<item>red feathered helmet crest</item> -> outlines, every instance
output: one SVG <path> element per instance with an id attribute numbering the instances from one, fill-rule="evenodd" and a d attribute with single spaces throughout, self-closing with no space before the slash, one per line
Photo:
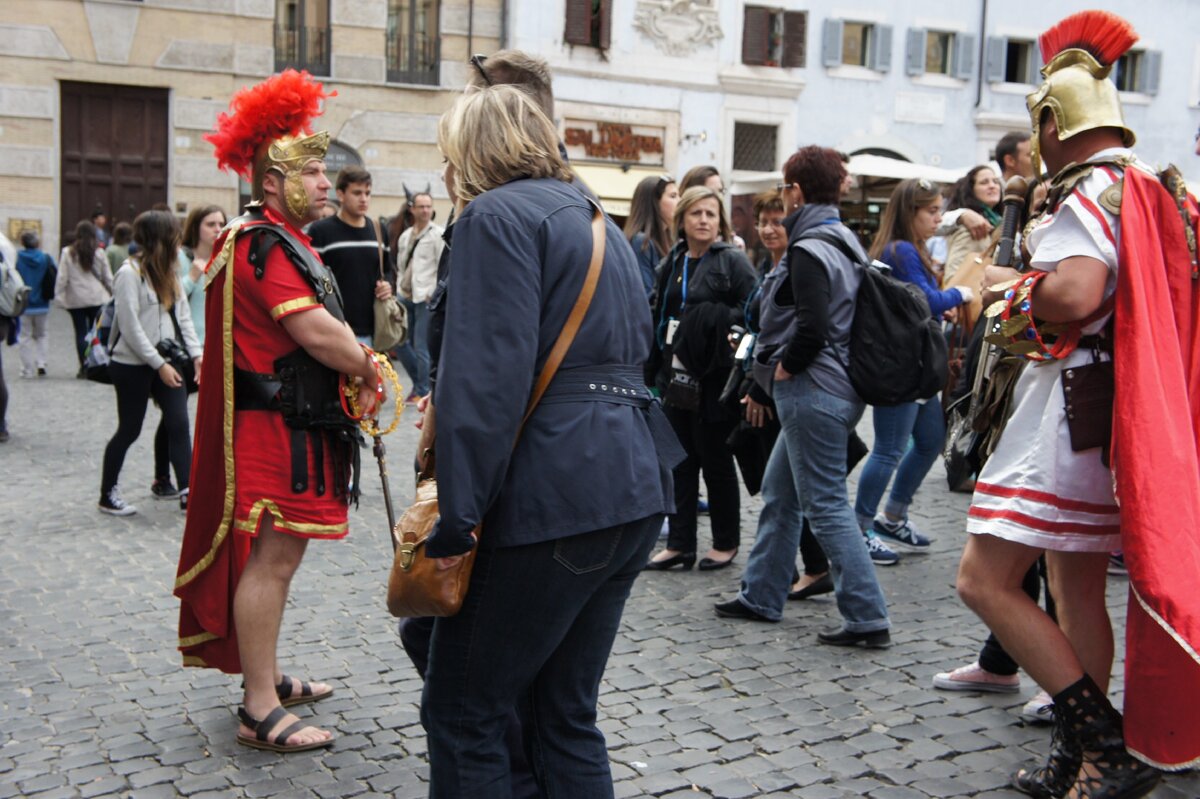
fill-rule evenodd
<path id="1" fill-rule="evenodd" d="M 324 158 L 329 142 L 329 132 L 312 133 L 311 121 L 322 113 L 321 101 L 337 94 L 327 91 L 306 72 L 289 69 L 256 85 L 243 88 L 232 99 L 229 112 L 219 114 L 215 131 L 203 137 L 213 145 L 219 168 L 235 172 L 250 182 L 252 189 L 252 206 L 261 205 L 264 198 L 262 181 L 268 171 L 277 171 L 285 180 L 284 200 L 294 215 L 300 216 L 306 211 L 308 202 L 299 179 L 300 172 L 308 161 Z"/>
<path id="2" fill-rule="evenodd" d="M 1034 132 L 1032 143 L 1035 170 L 1040 171 L 1038 144 L 1039 127 L 1044 112 L 1047 108 L 1054 114 L 1058 140 L 1064 140 L 1084 131 L 1105 127 L 1121 129 L 1126 146 L 1133 146 L 1136 136 L 1124 123 L 1118 91 L 1109 76 L 1114 64 L 1137 40 L 1137 35 L 1127 21 L 1108 11 L 1090 10 L 1070 15 L 1045 32 L 1038 40 L 1044 65 L 1041 71 L 1045 81 L 1038 91 L 1026 97 Z"/>

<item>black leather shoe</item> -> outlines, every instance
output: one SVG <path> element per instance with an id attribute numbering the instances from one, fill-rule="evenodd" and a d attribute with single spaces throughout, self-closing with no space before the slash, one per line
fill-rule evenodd
<path id="1" fill-rule="evenodd" d="M 717 616 L 725 618 L 733 618 L 747 620 L 775 623 L 777 620 L 770 619 L 762 615 L 748 607 L 735 597 L 734 599 L 728 602 L 715 604 L 714 609 Z"/>
<path id="2" fill-rule="evenodd" d="M 658 561 L 650 560 L 643 570 L 660 571 L 670 570 L 676 566 L 682 566 L 684 571 L 691 570 L 696 560 L 696 555 L 694 552 L 680 553 L 665 559 Z"/>
<path id="3" fill-rule="evenodd" d="M 831 574 L 827 573 L 816 581 L 796 591 L 789 592 L 788 597 L 789 600 L 803 600 L 811 597 L 830 593 L 834 591 L 834 586 Z"/>
<path id="4" fill-rule="evenodd" d="M 890 634 L 888 630 L 882 630 L 863 633 L 852 632 L 841 629 L 832 629 L 818 632 L 818 640 L 822 643 L 837 646 L 855 646 L 862 643 L 866 648 L 884 649 L 891 646 Z"/>
<path id="5" fill-rule="evenodd" d="M 731 565 L 737 554 L 736 548 L 729 558 L 720 561 L 707 557 L 702 558 L 699 563 L 698 569 L 702 571 L 710 571 L 724 569 Z"/>

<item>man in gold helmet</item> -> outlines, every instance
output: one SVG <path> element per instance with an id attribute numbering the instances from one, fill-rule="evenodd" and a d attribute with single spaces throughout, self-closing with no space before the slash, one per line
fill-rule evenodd
<path id="1" fill-rule="evenodd" d="M 1117 91 L 1108 73 L 1137 38 L 1127 22 L 1107 12 L 1089 11 L 1070 16 L 1041 36 L 1044 84 L 1027 99 L 1034 130 L 1032 158 L 1052 175 L 1045 205 L 1024 229 L 1024 271 L 989 266 L 984 282 L 987 311 L 999 328 L 988 340 L 1027 360 L 1013 389 L 1012 410 L 994 452 L 979 474 L 966 528 L 971 533 L 960 566 L 957 590 L 1022 667 L 1053 697 L 1055 735 L 1047 763 L 1015 774 L 1014 786 L 1036 797 L 1082 796 L 1141 797 L 1156 785 L 1162 768 L 1180 768 L 1200 763 L 1196 648 L 1200 640 L 1200 601 L 1193 599 L 1195 575 L 1164 561 L 1164 552 L 1188 565 L 1200 560 L 1200 492 L 1195 431 L 1200 399 L 1187 395 L 1198 356 L 1193 308 L 1198 298 L 1194 200 L 1170 194 L 1157 174 L 1131 152 L 1135 134 L 1124 124 Z M 1134 594 L 1127 623 L 1125 720 L 1106 698 L 1114 651 L 1111 625 L 1104 602 L 1108 553 L 1124 548 Z M 1020 588 L 1022 577 L 1044 551 L 1058 614 L 1058 626 Z M 1179 432 L 1173 443 L 1159 419 Z M 1189 258 L 1187 230 L 1194 234 Z"/>
<path id="2" fill-rule="evenodd" d="M 206 357 L 197 413 L 193 488 L 175 589 L 182 602 L 179 638 L 184 664 L 245 674 L 238 743 L 285 753 L 328 746 L 333 734 L 304 723 L 284 708 L 322 699 L 333 693 L 329 685 L 286 677 L 276 662 L 277 638 L 290 583 L 310 538 L 340 539 L 346 535 L 348 506 L 357 499 L 359 439 L 354 421 L 343 410 L 341 383 L 356 389 L 360 408 L 369 413 L 382 395 L 373 353 L 360 346 L 344 320 L 337 285 L 300 229 L 319 216 L 330 186 L 323 161 L 330 135 L 308 129 L 326 93 L 305 74 L 290 70 L 238 93 L 208 140 L 214 144 L 220 167 L 233 169 L 252 182 L 252 201 L 245 215 L 231 222 L 214 246 L 214 255 L 206 269 Z"/>

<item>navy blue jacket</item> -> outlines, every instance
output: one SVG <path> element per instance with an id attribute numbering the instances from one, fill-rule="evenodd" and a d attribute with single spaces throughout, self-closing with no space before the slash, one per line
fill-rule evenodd
<path id="1" fill-rule="evenodd" d="M 471 549 L 470 531 L 482 520 L 484 546 L 503 547 L 536 543 L 605 528 L 673 510 L 670 470 L 660 467 L 644 410 L 630 405 L 584 400 L 541 404 L 526 425 L 516 449 L 511 448 L 537 376 L 578 297 L 592 255 L 591 206 L 577 188 L 553 179 L 517 180 L 484 193 L 470 203 L 456 222 L 446 295 L 446 317 L 435 392 L 440 519 L 427 545 L 427 554 L 435 558 L 459 554 Z M 607 365 L 625 368 L 637 375 L 651 348 L 651 319 L 634 256 L 618 227 L 606 217 L 607 255 L 591 307 L 559 371 Z"/>

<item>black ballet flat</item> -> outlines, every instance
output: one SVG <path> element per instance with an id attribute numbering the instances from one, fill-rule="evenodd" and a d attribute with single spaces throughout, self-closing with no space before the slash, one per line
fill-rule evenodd
<path id="1" fill-rule="evenodd" d="M 835 590 L 831 574 L 827 573 L 816 581 L 796 591 L 789 592 L 788 597 L 789 600 L 803 600 L 815 596 L 831 593 Z"/>
<path id="2" fill-rule="evenodd" d="M 699 563 L 698 569 L 702 571 L 713 571 L 723 569 L 729 567 L 733 562 L 737 555 L 736 548 L 733 553 L 728 559 L 720 561 L 707 557 L 701 559 Z"/>
<path id="3" fill-rule="evenodd" d="M 669 570 L 677 566 L 682 566 L 682 570 L 686 571 L 692 569 L 696 560 L 696 552 L 689 552 L 685 553 L 680 553 L 665 559 L 658 561 L 650 560 L 643 569 L 649 571 L 664 571 Z"/>

